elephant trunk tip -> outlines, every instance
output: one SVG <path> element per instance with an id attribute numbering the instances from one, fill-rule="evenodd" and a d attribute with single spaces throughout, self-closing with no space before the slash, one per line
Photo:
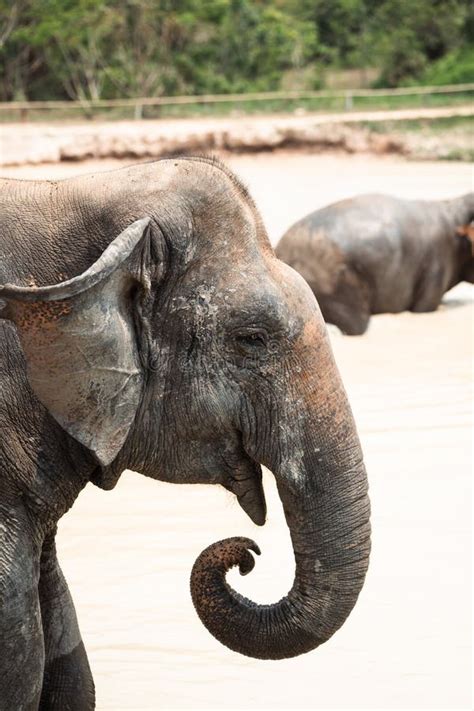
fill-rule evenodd
<path id="1" fill-rule="evenodd" d="M 258 546 L 253 540 L 243 537 L 233 537 L 216 542 L 209 546 L 199 555 L 194 564 L 191 575 L 191 592 L 194 603 L 198 612 L 206 593 L 212 590 L 206 586 L 217 578 L 221 579 L 233 567 L 237 566 L 241 575 L 246 575 L 252 571 L 256 562 L 250 551 L 260 555 L 261 551 Z"/>

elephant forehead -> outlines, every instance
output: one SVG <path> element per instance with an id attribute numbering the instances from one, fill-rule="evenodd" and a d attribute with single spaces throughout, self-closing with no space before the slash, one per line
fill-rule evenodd
<path id="1" fill-rule="evenodd" d="M 231 258 L 214 262 L 200 261 L 189 269 L 184 280 L 180 281 L 179 288 L 171 300 L 171 311 L 178 312 L 181 320 L 220 330 L 227 330 L 240 325 L 260 325 L 276 331 L 284 330 L 288 337 L 296 336 L 302 329 L 306 320 L 314 316 L 317 307 L 314 295 L 301 277 L 273 256 L 261 252 L 256 244 L 247 250 L 244 259 Z"/>
<path id="2" fill-rule="evenodd" d="M 219 290 L 214 285 L 202 284 L 196 288 L 194 295 L 187 299 L 180 297 L 176 307 L 180 310 L 179 318 L 186 330 L 191 327 L 195 335 L 215 338 L 225 334 L 229 334 L 236 329 L 248 327 L 263 328 L 271 338 L 276 338 L 280 341 L 291 341 L 301 333 L 304 327 L 304 322 L 300 314 L 292 309 L 290 304 L 286 303 L 273 288 L 266 291 L 261 288 L 257 291 L 251 290 L 242 291 L 231 286 Z"/>
<path id="3" fill-rule="evenodd" d="M 289 310 L 289 305 L 287 297 L 266 267 L 263 260 L 256 258 L 253 263 L 239 264 L 232 265 L 222 273 L 216 274 L 212 283 L 206 282 L 196 284 L 194 294 L 197 299 L 217 308 L 224 307 L 229 310 L 237 312 L 241 310 L 248 312 L 265 310 L 269 313 L 283 317 Z"/>

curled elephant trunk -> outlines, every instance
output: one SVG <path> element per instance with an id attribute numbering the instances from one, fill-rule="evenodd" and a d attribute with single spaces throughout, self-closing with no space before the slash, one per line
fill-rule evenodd
<path id="1" fill-rule="evenodd" d="M 367 568 L 370 544 L 368 519 L 369 509 L 366 488 L 362 479 L 349 496 L 343 496 L 345 508 L 339 507 L 332 502 L 328 507 L 326 496 L 320 506 L 316 503 L 304 510 L 305 522 L 286 513 L 290 527 L 296 563 L 296 570 L 294 583 L 288 595 L 275 604 L 257 605 L 240 595 L 229 586 L 225 579 L 226 571 L 237 565 L 243 575 L 253 570 L 254 560 L 250 550 L 259 553 L 257 545 L 248 538 L 234 538 L 221 541 L 207 548 L 198 558 L 192 572 L 191 587 L 194 604 L 203 623 L 216 638 L 228 647 L 242 654 L 262 659 L 280 659 L 292 657 L 310 651 L 329 639 L 343 623 L 353 608 L 363 584 Z"/>
<path id="2" fill-rule="evenodd" d="M 259 553 L 258 546 L 249 539 L 237 538 L 221 541 L 206 549 L 196 561 L 191 575 L 191 590 L 194 604 L 203 623 L 214 636 L 229 648 L 249 656 L 264 659 L 289 658 L 312 650 L 330 638 L 343 623 L 354 606 L 365 579 L 370 551 L 369 501 L 367 491 L 367 478 L 354 422 L 327 340 L 323 334 L 323 346 L 312 350 L 304 371 L 311 376 L 297 377 L 283 407 L 279 422 L 272 432 L 278 432 L 270 448 L 273 452 L 258 452 L 258 459 L 274 472 L 291 535 L 296 564 L 294 584 L 288 594 L 275 604 L 257 605 L 234 591 L 225 580 L 225 574 L 233 566 L 239 566 L 242 575 L 250 572 L 255 564 L 251 551 Z"/>

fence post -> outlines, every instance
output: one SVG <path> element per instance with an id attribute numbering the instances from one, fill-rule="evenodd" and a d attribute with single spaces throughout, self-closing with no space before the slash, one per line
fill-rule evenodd
<path id="1" fill-rule="evenodd" d="M 353 107 L 353 96 L 351 91 L 347 91 L 345 94 L 345 98 L 344 105 L 345 110 L 351 110 Z"/>
<path id="2" fill-rule="evenodd" d="M 135 103 L 134 114 L 134 119 L 137 120 L 141 120 L 143 117 L 143 105 L 139 103 L 137 103 L 136 105 Z"/>

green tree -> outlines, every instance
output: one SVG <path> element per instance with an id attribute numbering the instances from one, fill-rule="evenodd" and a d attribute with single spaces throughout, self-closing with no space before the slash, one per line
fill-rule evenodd
<path id="1" fill-rule="evenodd" d="M 370 35 L 374 53 L 381 65 L 382 71 L 379 83 L 385 86 L 395 86 L 406 80 L 421 77 L 430 62 L 438 59 L 455 47 L 462 43 L 468 5 L 464 0 L 407 0 L 403 2 L 396 0 L 385 0 L 377 9 L 371 22 Z"/>
<path id="2" fill-rule="evenodd" d="M 0 99 L 28 99 L 66 98 L 86 100 L 113 97 L 186 93 L 229 92 L 279 89 L 283 77 L 315 77 L 317 67 L 381 67 L 381 84 L 390 85 L 423 80 L 433 62 L 447 60 L 441 73 L 456 76 L 456 52 L 461 53 L 464 68 L 469 67 L 474 33 L 474 8 L 467 0 L 0 0 Z"/>

